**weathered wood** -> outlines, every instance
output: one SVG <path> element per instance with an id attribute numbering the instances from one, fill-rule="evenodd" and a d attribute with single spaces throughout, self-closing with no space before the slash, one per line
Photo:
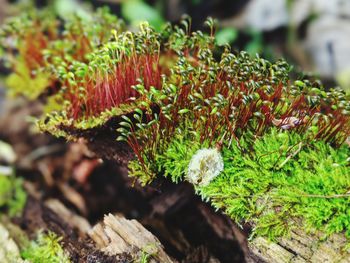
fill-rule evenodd
<path id="1" fill-rule="evenodd" d="M 89 232 L 92 228 L 88 221 L 84 218 L 76 214 L 63 205 L 61 202 L 56 199 L 50 199 L 46 201 L 45 200 L 45 205 L 57 214 L 67 222 L 70 226 L 70 227 L 78 229 L 80 233 L 84 234 Z"/>
<path id="2" fill-rule="evenodd" d="M 110 257 L 95 247 L 92 240 L 83 231 L 89 227 L 88 223 L 83 219 L 71 212 L 61 204 L 57 204 L 58 201 L 49 201 L 48 203 L 51 208 L 45 205 L 40 201 L 30 196 L 29 197 L 21 218 L 16 218 L 15 223 L 22 227 L 29 237 L 35 237 L 39 230 L 51 231 L 62 237 L 62 245 L 64 249 L 69 256 L 72 262 L 93 262 L 110 263 L 123 262 L 128 259 L 128 255 L 120 255 L 117 257 Z M 80 227 L 76 226 L 80 223 Z M 51 210 L 52 207 L 55 211 Z"/>
<path id="3" fill-rule="evenodd" d="M 89 234 L 90 236 L 95 242 L 98 248 L 110 255 L 116 255 L 124 253 L 132 254 L 135 260 L 141 258 L 143 254 L 151 257 L 150 262 L 172 263 L 173 261 L 165 252 L 159 240 L 150 232 L 146 229 L 136 220 L 129 220 L 119 215 L 114 215 L 110 214 L 105 216 L 103 221 L 95 226 Z"/>
<path id="4" fill-rule="evenodd" d="M 28 262 L 23 260 L 22 261 L 20 254 L 20 250 L 16 243 L 12 238 L 9 231 L 4 225 L 0 223 L 0 259 L 2 263 L 12 263 L 14 262 L 19 263 L 23 263 Z"/>
<path id="5" fill-rule="evenodd" d="M 252 240 L 249 244 L 249 249 L 248 262 L 269 262 L 273 263 L 302 262 L 310 262 L 314 263 L 327 262 L 340 262 L 345 263 L 350 262 L 350 249 L 346 249 L 345 247 L 350 244 L 344 235 L 340 234 L 334 234 L 323 241 L 321 233 L 315 234 L 308 234 L 301 230 L 297 229 L 291 231 L 290 236 L 281 238 L 279 238 L 277 242 L 271 242 L 262 237 L 258 237 Z"/>

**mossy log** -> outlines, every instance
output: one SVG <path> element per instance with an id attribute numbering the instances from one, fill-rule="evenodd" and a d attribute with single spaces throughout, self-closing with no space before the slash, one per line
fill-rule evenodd
<path id="1" fill-rule="evenodd" d="M 315 234 L 307 233 L 301 230 L 302 228 L 295 227 L 288 236 L 280 238 L 275 242 L 270 241 L 263 237 L 257 237 L 250 241 L 248 239 L 250 234 L 249 230 L 252 225 L 249 221 L 244 224 L 247 226 L 244 231 L 239 230 L 238 226 L 236 225 L 227 218 L 227 220 L 220 220 L 208 221 L 213 229 L 228 229 L 229 226 L 236 235 L 235 239 L 240 243 L 241 247 L 245 254 L 245 258 L 247 262 L 315 262 L 350 262 L 350 250 L 345 248 L 349 242 L 343 234 L 334 234 L 325 239 L 322 233 Z M 132 155 L 129 148 L 125 145 L 115 142 L 115 138 L 109 142 L 111 136 L 101 136 L 108 134 L 109 127 L 116 127 L 116 121 L 110 121 L 109 125 L 106 125 L 90 131 L 79 131 L 78 135 L 88 139 L 93 131 L 94 133 L 94 140 L 86 140 L 90 149 L 103 158 L 112 160 L 122 166 L 128 163 Z M 296 224 L 302 226 L 302 222 L 297 221 Z M 113 150 L 113 154 L 106 154 Z M 217 224 L 223 224 L 220 226 Z"/>
<path id="2" fill-rule="evenodd" d="M 226 237 L 232 229 L 245 254 L 247 262 L 350 262 L 350 252 L 343 249 L 346 245 L 347 241 L 344 235 L 340 234 L 333 235 L 325 240 L 322 240 L 322 234 L 314 235 L 303 232 L 297 228 L 291 232 L 290 236 L 281 238 L 274 242 L 269 241 L 262 237 L 258 237 L 248 242 L 249 230 L 249 226 L 247 231 L 240 231 L 229 219 L 225 220 L 220 220 L 224 217 L 212 215 L 213 213 L 208 214 L 207 206 L 203 205 L 200 210 L 206 215 L 207 223 L 211 225 L 212 229 L 220 236 Z M 112 118 L 107 124 L 95 129 L 84 131 L 66 129 L 75 137 L 83 137 L 91 149 L 104 159 L 109 159 L 123 166 L 129 161 L 132 155 L 129 148 L 124 144 L 116 142 L 114 130 L 116 129 L 118 121 Z M 37 201 L 30 199 L 28 208 L 25 211 L 25 215 L 21 224 L 27 226 L 29 231 L 33 231 L 40 228 L 49 229 L 59 234 L 70 233 L 76 233 L 73 229 L 84 224 L 75 224 L 71 225 L 66 228 L 65 224 L 74 222 L 71 215 L 68 216 L 57 204 L 52 206 L 50 202 L 43 206 Z M 104 262 L 108 261 L 113 262 L 112 257 L 103 254 L 99 249 L 88 243 L 88 249 L 85 244 L 80 248 L 81 243 L 69 237 L 68 248 L 70 255 L 74 255 L 75 260 L 72 262 L 79 262 L 80 258 L 84 259 L 82 262 L 88 258 L 103 258 Z M 177 190 L 173 190 L 176 194 L 176 198 L 170 198 L 172 202 L 177 198 L 176 204 L 183 202 L 189 195 L 180 196 Z M 159 203 L 155 201 L 155 212 L 162 213 L 170 208 L 162 206 L 158 207 Z M 67 219 L 65 223 L 61 218 L 58 214 Z M 37 223 L 35 227 L 31 225 L 33 222 Z M 12 134 L 20 134 L 17 132 L 12 132 Z M 181 189 L 181 184 L 176 189 Z M 2 133 L 8 130 L 3 129 Z M 138 188 L 141 191 L 147 191 L 146 189 L 142 190 Z M 38 209 L 42 212 L 37 213 Z M 303 224 L 299 221 L 297 224 Z M 4 121 L 1 123 L 8 123 Z"/>

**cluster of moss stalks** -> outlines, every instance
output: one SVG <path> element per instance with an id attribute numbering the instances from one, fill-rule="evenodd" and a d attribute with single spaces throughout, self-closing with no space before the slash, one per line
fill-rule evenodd
<path id="1" fill-rule="evenodd" d="M 114 116 L 122 116 L 115 133 L 118 140 L 125 141 L 134 152 L 136 158 L 129 163 L 130 175 L 136 177 L 143 184 L 148 184 L 161 174 L 176 182 L 188 180 L 188 165 L 199 149 L 217 149 L 223 160 L 223 170 L 207 184 L 194 183 L 196 192 L 239 224 L 249 221 L 254 226 L 253 235 L 263 235 L 272 239 L 286 234 L 302 219 L 304 230 L 320 230 L 327 235 L 342 232 L 350 238 L 350 151 L 346 141 L 350 135 L 350 97 L 338 88 L 326 90 L 318 80 L 302 79 L 291 81 L 289 75 L 292 68 L 283 60 L 272 63 L 257 56 L 253 58 L 243 52 L 234 54 L 228 46 L 217 46 L 215 39 L 215 21 L 207 19 L 208 33 L 199 31 L 191 32 L 191 21 L 187 17 L 178 25 L 168 25 L 160 32 L 156 32 L 146 23 L 141 24 L 138 31 L 126 31 L 121 20 L 114 17 L 106 11 L 97 13 L 92 21 L 83 21 L 74 17 L 62 22 L 65 31 L 60 30 L 55 19 L 42 13 L 54 29 L 46 31 L 46 23 L 38 23 L 46 43 L 45 48 L 37 49 L 39 55 L 34 59 L 41 62 L 29 63 L 20 48 L 21 44 L 14 48 L 19 50 L 14 57 L 14 74 L 18 73 L 17 62 L 26 61 L 26 71 L 36 73 L 25 84 L 31 86 L 40 74 L 48 75 L 47 79 L 51 84 L 37 91 L 47 99 L 47 113 L 38 123 L 40 128 L 57 136 L 75 139 L 69 129 L 87 130 L 101 127 Z M 34 50 L 41 38 L 33 38 L 28 42 L 25 36 L 31 32 L 27 27 L 14 30 L 17 24 L 11 21 L 3 31 L 3 40 L 15 34 L 18 43 L 29 43 Z M 27 17 L 29 24 L 37 24 L 35 17 Z M 73 45 L 71 39 L 81 39 Z M 202 170 L 200 174 L 205 175 L 208 171 Z M 18 93 L 26 94 L 24 89 Z M 51 31 L 57 32 L 51 37 Z"/>

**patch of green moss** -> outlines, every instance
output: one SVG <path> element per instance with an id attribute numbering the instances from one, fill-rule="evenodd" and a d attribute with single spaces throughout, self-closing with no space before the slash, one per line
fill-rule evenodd
<path id="1" fill-rule="evenodd" d="M 49 232 L 46 234 L 40 232 L 37 237 L 36 240 L 32 241 L 27 248 L 24 249 L 21 253 L 22 258 L 30 261 L 31 262 L 40 262 L 61 263 L 69 263 L 70 261 L 68 256 L 64 251 L 61 245 L 62 238 L 57 236 L 54 232 Z"/>
<path id="2" fill-rule="evenodd" d="M 13 176 L 6 176 L 0 174 L 0 209 L 4 209 L 10 217 L 17 216 L 21 213 L 25 205 L 27 197 L 26 193 L 22 186 L 22 180 Z"/>
<path id="3" fill-rule="evenodd" d="M 31 100 L 37 99 L 40 94 L 51 84 L 50 77 L 50 73 L 37 71 L 34 75 L 30 70 L 25 64 L 23 60 L 18 60 L 15 66 L 17 71 L 13 73 L 6 79 L 6 86 L 9 88 L 8 93 L 10 96 L 14 96 L 23 95 Z"/>
<path id="4" fill-rule="evenodd" d="M 6 63 L 14 72 L 6 79 L 6 86 L 10 95 L 16 96 L 21 95 L 31 100 L 36 99 L 48 89 L 51 94 L 56 92 L 57 88 L 58 79 L 54 72 L 60 71 L 60 65 L 70 66 L 73 61 L 85 61 L 87 54 L 91 52 L 97 47 L 109 40 L 112 35 L 111 31 L 118 33 L 124 29 L 124 22 L 116 16 L 111 14 L 108 8 L 98 8 L 95 12 L 91 12 L 91 19 L 84 19 L 78 15 L 69 15 L 63 20 L 58 18 L 57 14 L 50 8 L 46 8 L 38 10 L 30 8 L 18 16 L 8 18 L 0 28 L 0 42 L 1 48 L 0 53 L 4 53 L 4 59 Z M 65 86 L 64 82 L 59 85 Z"/>
<path id="5" fill-rule="evenodd" d="M 195 186 L 196 192 L 205 200 L 210 202 L 215 208 L 223 211 L 239 224 L 249 221 L 254 224 L 253 235 L 265 236 L 273 240 L 278 237 L 287 234 L 295 225 L 295 219 L 301 219 L 306 231 L 320 230 L 326 235 L 343 232 L 350 238 L 350 197 L 348 193 L 350 182 L 350 169 L 349 165 L 350 149 L 345 145 L 337 149 L 322 141 L 310 141 L 306 135 L 301 135 L 292 131 L 288 132 L 280 132 L 276 127 L 271 130 L 251 143 L 246 142 L 242 139 L 239 144 L 233 143 L 228 147 L 224 145 L 222 152 L 224 163 L 224 171 L 207 186 Z M 175 182 L 186 180 L 187 167 L 193 154 L 200 148 L 205 148 L 206 144 L 200 144 L 199 139 L 194 136 L 184 137 L 177 136 L 169 144 L 167 150 L 157 158 L 158 172 L 168 175 Z M 248 152 L 241 150 L 243 146 L 252 149 Z"/>

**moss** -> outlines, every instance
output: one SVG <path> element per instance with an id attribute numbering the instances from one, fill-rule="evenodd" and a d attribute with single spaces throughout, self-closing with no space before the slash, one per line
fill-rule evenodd
<path id="1" fill-rule="evenodd" d="M 38 71 L 33 75 L 26 66 L 23 61 L 19 60 L 15 64 L 16 72 L 11 74 L 6 80 L 6 85 L 9 89 L 9 95 L 12 96 L 24 95 L 26 97 L 31 100 L 37 99 L 40 94 L 51 84 L 50 78 L 50 74 L 46 72 L 42 72 Z"/>
<path id="2" fill-rule="evenodd" d="M 294 133 L 278 136 L 276 129 L 273 130 L 255 141 L 253 151 L 248 154 L 243 154 L 234 144 L 231 148 L 223 150 L 225 169 L 221 175 L 206 187 L 196 189 L 201 196 L 212 203 L 214 207 L 221 209 L 238 223 L 245 221 L 253 221 L 255 226 L 253 235 L 264 235 L 273 239 L 288 232 L 289 227 L 293 227 L 293 218 L 302 218 L 306 230 L 321 230 L 326 234 L 345 232 L 348 237 L 350 220 L 349 214 L 350 196 L 346 194 L 350 183 L 350 170 L 348 163 L 350 152 L 348 147 L 344 146 L 339 149 L 335 149 L 322 141 L 310 143 L 300 135 Z M 294 146 L 302 143 L 301 148 Z"/>
<path id="3" fill-rule="evenodd" d="M 350 135 L 350 97 L 340 88 L 325 90 L 320 82 L 306 79 L 290 80 L 291 65 L 282 60 L 272 63 L 258 56 L 250 57 L 245 51 L 234 55 L 227 46 L 223 49 L 215 45 L 214 21 L 208 18 L 209 34 L 199 31 L 190 33 L 188 20 L 181 21 L 182 27 L 169 25 L 159 34 L 144 22 L 137 32 L 123 32 L 117 35 L 118 28 L 114 32 L 113 39 L 102 38 L 99 44 L 88 50 L 67 46 L 68 50 L 77 55 L 59 56 L 55 52 L 65 47 L 67 40 L 55 42 L 55 48 L 45 55 L 52 59 L 52 74 L 63 86 L 46 108 L 51 112 L 37 124 L 44 131 L 70 139 L 75 138 L 75 134 L 95 128 L 105 128 L 107 122 L 113 117 L 120 116 L 119 128 L 115 132 L 115 137 L 128 143 L 137 158 L 129 163 L 130 174 L 145 184 L 149 183 L 158 175 L 163 174 L 176 182 L 185 180 L 191 158 L 200 149 L 217 147 L 221 152 L 224 162 L 224 171 L 206 186 L 195 186 L 196 192 L 238 223 L 249 221 L 254 223 L 253 235 L 263 235 L 273 239 L 288 232 L 293 226 L 292 218 L 302 218 L 306 230 L 320 229 L 327 235 L 338 232 L 344 232 L 350 237 L 349 187 L 349 148 L 343 144 Z M 77 27 L 67 27 L 67 32 L 73 33 Z M 72 25 L 81 25 L 75 21 Z"/>
<path id="4" fill-rule="evenodd" d="M 3 206 L 7 204 L 9 199 L 11 198 L 12 186 L 11 180 L 6 176 L 2 175 L 0 175 L 0 206 Z"/>
<path id="5" fill-rule="evenodd" d="M 350 219 L 349 215 L 350 197 L 348 193 L 350 182 L 350 169 L 349 164 L 350 149 L 345 145 L 339 148 L 334 148 L 329 144 L 322 141 L 310 141 L 308 135 L 301 135 L 295 132 L 281 132 L 276 128 L 272 128 L 269 132 L 255 139 L 254 143 L 249 143 L 241 139 L 240 143 L 232 144 L 228 147 L 223 146 L 224 171 L 207 186 L 195 186 L 196 192 L 205 200 L 211 203 L 215 208 L 223 211 L 239 224 L 249 221 L 254 225 L 252 236 L 265 236 L 272 240 L 283 235 L 287 235 L 292 228 L 296 226 L 295 222 L 302 220 L 305 231 L 311 231 L 320 230 L 327 236 L 333 233 L 339 233 L 344 232 L 349 238 L 350 228 Z M 198 136 L 176 136 L 168 145 L 167 149 L 156 157 L 158 173 L 169 177 L 176 183 L 185 180 L 188 165 L 193 155 L 198 149 L 205 147 L 206 143 L 201 144 Z M 130 171 L 132 175 L 139 176 L 140 180 L 149 179 L 140 166 L 136 166 L 133 160 L 134 166 Z M 252 149 L 248 152 L 242 150 L 242 146 Z"/>
<path id="6" fill-rule="evenodd" d="M 37 237 L 36 240 L 32 241 L 28 247 L 21 251 L 21 257 L 32 262 L 39 262 L 62 263 L 66 263 L 70 262 L 69 258 L 64 251 L 60 243 L 62 240 L 62 238 L 57 236 L 54 232 L 49 232 L 46 234 L 40 232 Z"/>
<path id="7" fill-rule="evenodd" d="M 26 193 L 22 186 L 22 180 L 13 176 L 5 176 L 0 174 L 0 208 L 5 210 L 11 217 L 19 215 L 22 211 L 25 205 L 27 197 Z"/>
<path id="8" fill-rule="evenodd" d="M 96 10 L 93 14 L 92 19 L 83 19 L 77 15 L 71 15 L 62 20 L 49 8 L 37 10 L 31 8 L 18 16 L 7 19 L 0 29 L 0 42 L 2 52 L 6 54 L 4 58 L 13 71 L 6 81 L 9 94 L 17 96 L 22 95 L 29 99 L 36 99 L 41 95 L 54 94 L 57 90 L 57 84 L 64 86 L 66 83 L 59 83 L 59 79 L 55 75 L 62 65 L 71 66 L 74 61 L 86 61 L 85 56 L 110 38 L 112 29 L 117 33 L 121 31 L 124 27 L 124 23 L 115 16 L 110 13 L 108 8 L 101 8 Z"/>
<path id="9" fill-rule="evenodd" d="M 184 177 L 190 162 L 190 160 L 197 150 L 204 146 L 199 143 L 199 139 L 192 135 L 188 138 L 178 135 L 175 139 L 170 142 L 167 148 L 163 154 L 157 154 L 156 161 L 158 172 L 164 174 L 164 176 L 171 178 L 171 180 L 177 183 L 184 179 Z"/>

